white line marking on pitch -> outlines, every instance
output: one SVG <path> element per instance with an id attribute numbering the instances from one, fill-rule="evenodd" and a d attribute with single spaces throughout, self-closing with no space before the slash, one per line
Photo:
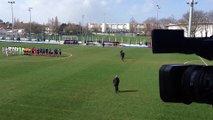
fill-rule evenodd
<path id="1" fill-rule="evenodd" d="M 71 54 L 67 54 L 70 56 L 64 57 L 59 58 L 61 57 L 54 57 L 51 59 L 47 59 L 41 60 L 43 59 L 39 60 L 26 60 L 25 58 L 21 59 L 6 59 L 0 60 L 1 61 L 7 61 L 20 62 L 42 62 L 51 61 L 62 60 L 70 58 L 74 55 Z M 23 56 L 16 56 L 20 58 L 21 57 Z M 38 57 L 36 56 L 30 56 L 33 57 Z M 45 57 L 44 55 L 43 57 Z"/>

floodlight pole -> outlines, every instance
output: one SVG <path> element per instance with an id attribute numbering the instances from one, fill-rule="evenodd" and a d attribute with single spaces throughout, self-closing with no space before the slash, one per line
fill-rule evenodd
<path id="1" fill-rule="evenodd" d="M 156 5 L 157 9 L 157 21 L 156 19 L 157 23 L 157 28 L 159 28 L 159 26 L 158 23 L 159 25 L 158 20 L 158 15 L 159 17 L 158 13 L 159 15 L 160 6 L 158 5 Z"/>
<path id="2" fill-rule="evenodd" d="M 191 37 L 191 33 L 192 23 L 193 13 L 194 5 L 198 3 L 194 1 L 196 0 L 189 0 L 191 1 L 186 4 L 189 4 L 190 8 L 189 14 L 189 18 L 188 31 L 188 37 Z"/>
<path id="3" fill-rule="evenodd" d="M 29 7 L 29 10 L 28 8 L 30 15 L 30 26 L 29 37 L 30 37 L 29 40 L 31 41 L 32 40 L 31 35 L 31 9 L 33 8 Z"/>
<path id="4" fill-rule="evenodd" d="M 12 33 L 13 35 L 14 27 L 14 17 L 13 8 L 13 4 L 15 4 L 15 1 L 8 1 L 9 4 L 11 4 L 11 8 L 12 16 Z"/>
<path id="5" fill-rule="evenodd" d="M 83 31 L 84 27 L 84 19 L 85 15 L 82 15 L 82 24 L 81 22 L 82 32 L 81 30 L 83 36 L 84 33 L 84 29 Z"/>

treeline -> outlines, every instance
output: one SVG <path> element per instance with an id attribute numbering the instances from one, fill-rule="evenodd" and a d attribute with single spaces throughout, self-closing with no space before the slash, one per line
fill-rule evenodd
<path id="1" fill-rule="evenodd" d="M 150 34 L 152 30 L 156 28 L 161 29 L 165 29 L 168 24 L 176 24 L 180 25 L 187 30 L 188 30 L 189 12 L 186 12 L 180 19 L 176 19 L 174 15 L 172 15 L 166 18 L 162 18 L 158 20 L 157 19 L 156 17 L 151 17 L 146 19 L 143 23 L 146 26 L 143 29 L 143 30 L 145 33 L 146 34 Z M 208 24 L 213 23 L 213 10 L 208 12 L 205 12 L 201 10 L 198 10 L 193 12 L 192 24 L 192 34 L 195 34 L 200 28 L 199 24 L 201 24 L 205 26 L 208 26 Z"/>
<path id="2" fill-rule="evenodd" d="M 20 29 L 24 29 L 25 33 L 29 33 L 30 31 L 30 25 L 31 23 L 31 33 L 39 34 L 44 33 L 55 35 L 55 34 L 62 35 L 87 34 L 91 32 L 92 31 L 89 31 L 87 26 L 82 26 L 80 22 L 79 24 L 73 23 L 61 23 L 58 19 L 58 17 L 54 17 L 56 18 L 49 19 L 47 23 L 48 24 L 40 24 L 35 22 L 29 23 L 26 23 L 20 22 L 18 18 L 14 20 L 15 28 Z M 135 33 L 139 33 L 143 32 L 145 36 L 146 35 L 150 35 L 152 30 L 156 28 L 160 29 L 164 29 L 169 24 L 181 24 L 187 30 L 188 25 L 189 13 L 190 12 L 186 12 L 180 19 L 176 19 L 175 16 L 172 15 L 166 18 L 163 18 L 159 19 L 155 17 L 150 17 L 145 20 L 146 21 L 140 22 L 139 22 L 133 18 L 131 18 L 129 22 L 130 24 L 130 32 Z M 194 11 L 193 16 L 192 22 L 193 24 L 192 33 L 196 33 L 196 32 L 199 28 L 198 24 L 202 23 L 204 24 L 213 23 L 213 11 L 206 12 L 202 11 Z M 138 29 L 137 24 L 143 24 L 144 26 L 143 28 L 139 28 Z M 98 32 L 98 28 L 97 31 L 95 32 Z"/>
<path id="3" fill-rule="evenodd" d="M 77 34 L 81 34 L 83 32 L 81 31 L 86 31 L 85 28 L 82 28 L 81 25 L 73 23 L 60 23 L 58 19 L 58 17 L 54 17 L 56 18 L 49 19 L 47 24 L 41 24 L 34 22 L 30 23 L 26 23 L 20 22 L 17 18 L 14 23 L 15 24 L 15 28 L 18 29 L 24 29 L 25 32 L 28 33 L 30 32 L 30 27 L 29 27 L 31 23 L 31 33 L 38 34 L 44 33 L 51 34 L 69 35 Z"/>

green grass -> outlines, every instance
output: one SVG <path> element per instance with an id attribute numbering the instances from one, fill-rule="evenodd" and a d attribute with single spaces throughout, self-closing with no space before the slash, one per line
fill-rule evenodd
<path id="1" fill-rule="evenodd" d="M 41 47 L 58 48 L 62 48 L 63 52 L 66 56 L 62 58 L 58 57 L 20 56 L 11 56 L 7 57 L 0 53 L 0 119 L 3 120 L 213 120 L 212 106 L 204 104 L 200 104 L 194 103 L 188 106 L 188 105 L 173 103 L 163 103 L 159 96 L 158 72 L 161 65 L 169 63 L 173 64 L 177 63 L 182 64 L 183 62 L 199 59 L 193 55 L 167 54 L 159 55 L 153 55 L 150 49 L 132 48 L 113 48 L 69 46 L 47 45 L 4 43 L 0 43 L 0 47 L 5 46 Z M 122 92 L 118 94 L 115 94 L 112 82 L 112 78 L 118 73 L 121 81 L 120 86 L 120 91 L 133 91 L 131 92 Z M 119 51 L 122 49 L 126 52 L 126 61 L 122 62 L 119 57 Z"/>

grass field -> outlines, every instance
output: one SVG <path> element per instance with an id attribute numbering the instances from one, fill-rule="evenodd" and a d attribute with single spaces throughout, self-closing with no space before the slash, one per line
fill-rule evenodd
<path id="1" fill-rule="evenodd" d="M 0 53 L 0 120 L 213 120 L 213 109 L 211 105 L 193 103 L 191 105 L 164 103 L 160 100 L 159 93 L 158 74 L 159 68 L 162 64 L 173 63 L 171 64 L 177 63 L 181 64 L 187 61 L 198 60 L 197 56 L 191 55 L 170 54 L 164 55 L 153 55 L 150 49 L 132 48 L 112 48 L 92 47 L 47 45 L 4 43 L 0 43 L 0 47 L 7 46 L 40 47 L 58 48 L 62 48 L 65 57 L 54 57 L 22 56 L 11 56 L 7 57 Z M 117 73 L 121 79 L 120 88 L 121 92 L 115 95 L 112 80 L 112 79 Z M 123 63 L 119 57 L 119 51 L 122 49 L 126 52 L 126 59 Z M 202 63 L 198 61 L 197 63 Z"/>

